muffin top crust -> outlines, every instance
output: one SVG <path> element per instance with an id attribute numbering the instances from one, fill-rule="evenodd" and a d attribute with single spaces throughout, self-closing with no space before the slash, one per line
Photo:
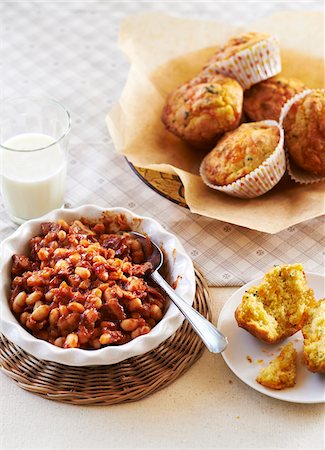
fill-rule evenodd
<path id="1" fill-rule="evenodd" d="M 249 32 L 235 37 L 230 38 L 227 43 L 222 46 L 217 50 L 209 61 L 207 65 L 218 61 L 227 59 L 246 49 L 251 47 L 258 43 L 271 37 L 271 35 L 265 33 L 253 32 Z"/>
<path id="2" fill-rule="evenodd" d="M 202 175 L 212 184 L 221 186 L 229 184 L 243 177 L 261 165 L 275 150 L 280 140 L 280 134 L 278 126 L 270 126 L 260 121 L 255 123 L 245 123 L 235 130 L 228 133 L 221 139 L 213 150 L 204 158 L 201 169 Z"/>
<path id="3" fill-rule="evenodd" d="M 243 90 L 237 81 L 219 74 L 211 76 L 201 75 L 182 85 L 172 92 L 168 97 L 162 113 L 161 119 L 168 130 L 191 144 L 195 146 L 201 147 L 214 145 L 221 134 L 237 127 L 241 117 L 243 97 Z"/>
<path id="4" fill-rule="evenodd" d="M 296 164 L 303 169 L 310 173 L 321 176 L 325 176 L 325 90 L 315 90 L 295 102 L 290 108 L 284 118 L 283 123 L 285 134 L 285 144 L 290 155 Z"/>
<path id="5" fill-rule="evenodd" d="M 308 88 L 299 80 L 291 78 L 289 79 L 281 76 L 277 76 L 261 82 L 255 85 L 245 92 L 243 109 L 246 115 L 253 121 L 272 120 L 279 120 L 281 109 L 288 100 L 298 93 Z"/>

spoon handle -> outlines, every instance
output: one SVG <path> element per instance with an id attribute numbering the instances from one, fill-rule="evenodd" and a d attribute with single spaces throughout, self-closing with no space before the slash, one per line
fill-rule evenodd
<path id="1" fill-rule="evenodd" d="M 228 342 L 226 337 L 210 322 L 191 306 L 175 293 L 174 289 L 169 285 L 159 273 L 156 271 L 151 274 L 151 278 L 162 288 L 192 326 L 195 331 L 200 337 L 210 352 L 215 353 L 221 353 L 226 347 Z"/>

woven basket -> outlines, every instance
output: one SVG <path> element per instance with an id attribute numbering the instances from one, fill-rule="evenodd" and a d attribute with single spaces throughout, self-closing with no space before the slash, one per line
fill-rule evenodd
<path id="1" fill-rule="evenodd" d="M 168 385 L 189 369 L 196 360 L 201 356 L 205 346 L 186 320 L 184 323 L 176 333 L 153 350 L 140 356 L 134 357 L 113 365 L 103 366 L 72 367 L 38 359 L 25 352 L 0 334 L 0 369 L 22 388 L 47 399 L 78 405 L 108 405 L 136 401 Z M 201 314 L 211 320 L 211 314 L 209 308 L 209 295 L 206 283 L 200 272 L 196 268 L 196 292 L 194 306 Z"/>

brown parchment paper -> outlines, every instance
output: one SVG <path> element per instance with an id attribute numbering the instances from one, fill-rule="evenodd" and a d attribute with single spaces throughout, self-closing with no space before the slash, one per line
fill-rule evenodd
<path id="1" fill-rule="evenodd" d="M 234 198 L 213 190 L 205 186 L 198 174 L 198 168 L 205 152 L 193 149 L 164 129 L 160 119 L 161 111 L 168 93 L 180 84 L 197 74 L 206 61 L 213 53 L 218 45 L 222 45 L 229 37 L 245 31 L 261 31 L 277 35 L 280 40 L 283 67 L 282 75 L 299 78 L 312 88 L 324 86 L 324 15 L 320 13 L 306 12 L 287 12 L 275 15 L 244 28 L 216 22 L 177 18 L 157 13 L 144 14 L 126 19 L 122 24 L 120 32 L 120 46 L 129 59 L 131 66 L 127 81 L 118 104 L 114 106 L 107 116 L 107 124 L 116 149 L 125 155 L 134 165 L 157 170 L 168 173 L 176 173 L 181 179 L 185 189 L 185 199 L 191 211 L 209 217 L 269 233 L 275 233 L 292 225 L 325 214 L 324 183 L 309 185 L 298 185 L 285 176 L 278 185 L 266 194 L 255 199 L 246 200 Z"/>

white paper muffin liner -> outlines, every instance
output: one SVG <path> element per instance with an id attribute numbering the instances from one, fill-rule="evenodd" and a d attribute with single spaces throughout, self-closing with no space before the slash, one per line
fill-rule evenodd
<path id="1" fill-rule="evenodd" d="M 204 173 L 202 160 L 200 168 L 200 174 L 205 184 L 211 188 L 235 197 L 244 198 L 254 198 L 262 195 L 274 187 L 280 180 L 284 174 L 286 169 L 286 161 L 284 149 L 284 134 L 283 129 L 278 122 L 271 120 L 267 120 L 259 122 L 269 126 L 275 126 L 279 129 L 280 137 L 278 144 L 274 151 L 261 165 L 245 176 L 230 184 L 222 186 L 214 185 L 208 181 Z"/>
<path id="2" fill-rule="evenodd" d="M 272 77 L 280 73 L 282 68 L 281 63 L 280 50 L 277 38 L 274 35 L 269 38 L 266 38 L 250 47 L 238 52 L 237 54 L 224 60 L 216 61 L 210 64 L 206 67 L 204 72 L 210 74 L 220 73 L 235 79 L 239 82 L 244 89 L 248 89 L 253 85 Z"/>
<path id="3" fill-rule="evenodd" d="M 289 153 L 285 147 L 286 156 L 287 168 L 290 178 L 296 182 L 302 184 L 312 184 L 320 182 L 325 180 L 325 177 L 320 176 L 312 174 L 297 166 L 293 160 L 290 157 Z M 297 94 L 286 102 L 281 111 L 279 122 L 282 128 L 283 126 L 283 122 L 290 109 L 294 103 L 305 97 L 311 93 L 316 91 L 316 89 L 309 89 Z M 325 92 L 325 89 L 317 89 L 317 91 Z"/>

